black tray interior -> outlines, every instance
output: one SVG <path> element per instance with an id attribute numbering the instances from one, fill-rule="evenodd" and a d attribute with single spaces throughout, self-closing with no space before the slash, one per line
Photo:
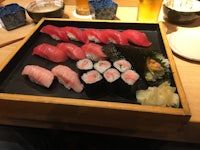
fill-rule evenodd
<path id="1" fill-rule="evenodd" d="M 21 75 L 23 68 L 28 64 L 33 64 L 41 66 L 50 69 L 57 64 L 36 56 L 32 56 L 32 51 L 35 46 L 41 43 L 46 42 L 55 45 L 59 42 L 53 39 L 49 36 L 45 34 L 39 32 L 42 27 L 48 24 L 59 26 L 73 26 L 81 28 L 95 28 L 99 29 L 108 28 L 121 30 L 128 29 L 134 29 L 139 30 L 146 33 L 152 44 L 148 49 L 156 50 L 161 51 L 166 56 L 165 46 L 164 46 L 159 26 L 158 24 L 152 24 L 130 23 L 119 23 L 111 22 L 113 23 L 105 22 L 91 22 L 69 21 L 65 21 L 45 20 L 29 39 L 20 49 L 18 52 L 5 67 L 0 74 L 0 92 L 5 93 L 16 94 L 14 93 L 20 94 L 42 96 L 47 96 L 56 97 L 86 99 L 90 99 L 84 92 L 80 93 L 76 93 L 71 90 L 68 90 L 63 86 L 56 81 L 54 81 L 53 85 L 48 89 L 32 83 L 28 79 Z M 110 101 L 129 103 L 135 103 L 137 102 L 131 99 L 127 99 L 117 96 L 106 96 L 97 100 Z M 69 60 L 61 64 L 64 64 L 75 69 L 75 61 Z M 78 42 L 73 42 L 78 45 L 82 44 Z"/>

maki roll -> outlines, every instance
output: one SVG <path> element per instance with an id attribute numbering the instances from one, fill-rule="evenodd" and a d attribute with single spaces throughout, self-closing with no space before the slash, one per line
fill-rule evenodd
<path id="1" fill-rule="evenodd" d="M 116 80 L 120 78 L 120 74 L 118 70 L 114 68 L 109 68 L 111 69 L 106 70 L 103 75 L 107 82 L 112 83 L 116 81 Z"/>
<path id="2" fill-rule="evenodd" d="M 119 80 L 115 89 L 115 93 L 120 96 L 128 99 L 135 99 L 137 86 L 136 83 L 139 78 L 140 77 L 138 73 L 133 70 L 128 70 L 124 72 L 121 75 L 121 80 Z"/>
<path id="3" fill-rule="evenodd" d="M 129 85 L 133 85 L 139 78 L 139 74 L 137 73 L 133 70 L 129 70 L 125 71 L 125 72 L 121 74 L 121 77 L 124 82 Z"/>
<path id="4" fill-rule="evenodd" d="M 84 85 L 86 94 L 88 97 L 93 99 L 100 98 L 106 95 L 107 93 L 106 94 L 107 89 L 106 91 L 106 86 L 105 81 L 103 77 L 99 72 L 95 70 L 90 70 L 92 71 L 89 71 L 85 73 L 81 76 L 81 79 Z"/>
<path id="5" fill-rule="evenodd" d="M 93 63 L 90 59 L 84 58 L 86 59 L 82 59 L 76 62 L 76 65 L 79 71 L 79 74 L 80 76 L 84 73 L 88 71 L 93 69 Z"/>
<path id="6" fill-rule="evenodd" d="M 108 87 L 108 89 L 110 94 L 114 93 L 115 86 L 117 86 L 116 82 L 117 84 L 117 82 L 120 78 L 120 73 L 117 69 L 113 68 L 110 68 L 106 70 L 103 74 L 103 75 L 105 79 L 108 84 L 109 89 Z"/>
<path id="7" fill-rule="evenodd" d="M 109 61 L 105 60 L 101 60 L 97 62 L 94 64 L 94 70 L 95 68 L 98 72 L 102 73 L 111 67 L 111 63 Z"/>
<path id="8" fill-rule="evenodd" d="M 121 72 L 125 72 L 127 70 L 131 69 L 132 67 L 131 63 L 124 59 L 122 59 L 115 61 L 113 64 L 113 66 Z"/>

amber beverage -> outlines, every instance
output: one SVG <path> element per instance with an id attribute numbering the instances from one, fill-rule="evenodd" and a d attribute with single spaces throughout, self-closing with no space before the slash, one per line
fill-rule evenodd
<path id="1" fill-rule="evenodd" d="M 162 0 L 139 0 L 138 8 L 138 12 L 137 19 L 138 21 L 147 22 L 157 22 L 159 15 L 162 3 Z"/>
<path id="2" fill-rule="evenodd" d="M 89 7 L 88 0 L 76 0 L 76 13 L 79 15 L 90 15 Z"/>

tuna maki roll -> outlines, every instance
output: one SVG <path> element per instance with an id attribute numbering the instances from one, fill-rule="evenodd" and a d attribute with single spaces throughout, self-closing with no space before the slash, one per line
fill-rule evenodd
<path id="1" fill-rule="evenodd" d="M 128 70 L 124 72 L 121 75 L 121 80 L 119 80 L 118 85 L 115 89 L 115 93 L 120 96 L 128 99 L 135 99 L 137 86 L 136 83 L 138 81 L 139 77 L 140 77 L 138 73 L 133 70 Z"/>
<path id="2" fill-rule="evenodd" d="M 89 71 L 83 74 L 81 77 L 82 83 L 83 81 L 85 91 L 87 96 L 92 99 L 100 98 L 106 95 L 108 93 L 104 92 L 107 91 L 106 88 L 106 86 L 105 81 L 103 77 L 99 72 L 95 70 L 90 70 L 92 71 Z"/>
<path id="3" fill-rule="evenodd" d="M 120 78 L 120 74 L 118 70 L 114 68 L 109 68 L 111 69 L 106 70 L 103 75 L 107 82 L 112 83 L 116 81 L 116 80 Z"/>
<path id="4" fill-rule="evenodd" d="M 117 87 L 117 82 L 120 78 L 120 73 L 117 69 L 113 68 L 110 68 L 104 72 L 103 75 L 105 79 L 108 84 L 109 93 L 112 94 L 113 94 L 115 90 L 114 91 L 115 87 L 116 85 Z"/>
<path id="5" fill-rule="evenodd" d="M 79 76 L 80 76 L 84 73 L 88 71 L 93 69 L 93 62 L 89 59 L 85 58 L 85 59 L 78 60 L 76 63 L 76 65 L 79 71 Z"/>
<path id="6" fill-rule="evenodd" d="M 131 69 L 132 67 L 131 63 L 124 59 L 122 59 L 115 61 L 113 64 L 113 66 L 121 72 L 125 72 L 127 70 Z"/>
<path id="7" fill-rule="evenodd" d="M 111 63 L 109 61 L 105 60 L 101 60 L 97 62 L 94 64 L 94 70 L 95 68 L 98 72 L 102 73 L 111 67 Z"/>

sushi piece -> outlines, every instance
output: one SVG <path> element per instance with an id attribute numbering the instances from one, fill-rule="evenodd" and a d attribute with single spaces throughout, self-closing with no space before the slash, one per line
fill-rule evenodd
<path id="1" fill-rule="evenodd" d="M 121 77 L 124 82 L 129 85 L 133 85 L 139 78 L 139 74 L 137 73 L 133 70 L 129 70 L 125 71 L 125 72 L 121 74 Z"/>
<path id="2" fill-rule="evenodd" d="M 105 60 L 100 60 L 94 64 L 94 70 L 95 68 L 98 72 L 102 73 L 111 67 L 111 63 L 109 61 Z"/>
<path id="3" fill-rule="evenodd" d="M 50 36 L 54 39 L 57 40 L 61 40 L 67 42 L 69 40 L 67 35 L 65 34 L 67 33 L 62 30 L 60 29 L 62 28 L 52 25 L 46 25 L 45 27 L 44 25 L 40 31 L 42 33 L 48 34 Z"/>
<path id="4" fill-rule="evenodd" d="M 86 58 L 84 59 L 80 59 L 82 60 L 77 61 L 76 65 L 79 70 L 86 70 L 87 71 L 93 69 L 93 63 L 90 59 Z"/>
<path id="5" fill-rule="evenodd" d="M 128 39 L 128 41 L 136 45 L 140 46 L 147 47 L 151 46 L 152 42 L 149 41 L 145 33 L 141 32 L 137 30 L 127 29 L 129 30 L 125 30 L 122 32 L 124 36 Z"/>
<path id="6" fill-rule="evenodd" d="M 76 63 L 76 64 L 77 69 L 78 67 L 79 73 L 80 78 L 82 74 L 93 69 L 93 63 L 90 59 L 86 58 L 84 59 L 78 60 Z"/>
<path id="7" fill-rule="evenodd" d="M 77 41 L 84 43 L 88 43 L 89 41 L 87 36 L 84 31 L 77 27 L 67 26 L 66 26 L 62 28 L 63 32 L 64 30 L 66 34 L 67 34 L 68 38 L 72 40 Z"/>
<path id="8" fill-rule="evenodd" d="M 82 59 L 86 57 L 85 52 L 78 46 L 74 44 L 70 43 L 65 43 L 63 42 L 58 44 L 57 43 L 56 47 L 63 51 L 67 54 L 67 56 L 74 60 L 78 60 Z"/>
<path id="9" fill-rule="evenodd" d="M 122 45 L 129 45 L 128 40 L 124 34 L 121 34 L 123 33 L 117 30 L 111 29 L 106 29 L 102 31 L 105 37 L 106 36 L 108 38 L 111 43 Z"/>
<path id="10" fill-rule="evenodd" d="M 85 44 L 81 47 L 84 52 L 85 52 L 86 56 L 86 58 L 88 58 L 94 61 L 99 61 L 97 60 L 105 59 L 107 57 L 103 51 L 102 50 L 102 46 L 98 44 L 92 43 L 87 43 Z"/>
<path id="11" fill-rule="evenodd" d="M 124 71 L 128 70 L 132 69 L 132 66 L 130 62 L 124 59 L 122 59 L 115 61 L 113 64 L 113 66 L 121 72 L 126 72 Z"/>
<path id="12" fill-rule="evenodd" d="M 114 94 L 115 92 L 116 86 L 118 86 L 118 81 L 120 78 L 120 73 L 117 69 L 113 68 L 111 68 L 107 69 L 103 74 L 103 78 L 104 77 L 107 83 L 107 88 L 108 86 L 107 90 L 109 91 L 109 94 Z"/>
<path id="13" fill-rule="evenodd" d="M 146 62 L 145 74 L 144 75 L 146 80 L 150 86 L 157 86 L 161 83 L 165 81 L 167 81 L 172 84 L 173 82 L 172 78 L 173 80 L 172 74 L 169 63 L 169 59 L 168 61 L 167 56 L 165 56 L 161 53 L 160 52 L 152 51 L 152 53 L 147 57 Z"/>
<path id="14" fill-rule="evenodd" d="M 49 70 L 45 68 L 35 65 L 26 65 L 23 69 L 21 74 L 29 77 L 30 80 L 35 83 L 44 87 L 49 88 L 51 85 L 54 79 L 54 77 L 53 73 Z"/>
<path id="15" fill-rule="evenodd" d="M 116 69 L 114 68 L 110 68 L 104 72 L 103 75 L 107 82 L 112 83 L 119 79 L 120 77 L 120 72 Z"/>
<path id="16" fill-rule="evenodd" d="M 86 94 L 88 97 L 93 99 L 100 98 L 108 94 L 107 93 L 107 92 L 105 84 L 105 80 L 104 80 L 102 75 L 97 71 L 96 70 L 93 70 L 89 71 L 85 73 L 81 76 L 81 79 L 84 85 L 84 87 Z"/>
<path id="17" fill-rule="evenodd" d="M 51 70 L 54 75 L 63 86 L 64 84 L 64 87 L 70 90 L 71 89 L 73 89 L 75 92 L 80 93 L 83 89 L 83 85 L 80 81 L 77 73 L 70 68 L 66 66 L 62 65 L 58 65 L 56 66 Z"/>
<path id="18" fill-rule="evenodd" d="M 124 72 L 121 75 L 121 77 L 117 84 L 119 85 L 115 86 L 115 93 L 120 96 L 124 98 L 131 99 L 136 99 L 136 95 L 137 85 L 135 84 L 139 78 L 140 77 L 138 73 L 133 70 L 128 70 Z"/>
<path id="19" fill-rule="evenodd" d="M 86 34 L 89 40 L 90 41 L 94 41 L 92 42 L 98 43 L 109 44 L 109 40 L 108 40 L 107 36 L 104 35 L 102 31 L 102 30 L 97 29 L 93 28 L 87 28 L 89 29 L 85 29 L 84 31 Z"/>
<path id="20" fill-rule="evenodd" d="M 33 49 L 32 55 L 37 55 L 41 57 L 57 63 L 66 61 L 68 59 L 67 54 L 55 46 L 52 45 L 47 43 L 43 43 L 41 44 L 40 44 Z"/>

